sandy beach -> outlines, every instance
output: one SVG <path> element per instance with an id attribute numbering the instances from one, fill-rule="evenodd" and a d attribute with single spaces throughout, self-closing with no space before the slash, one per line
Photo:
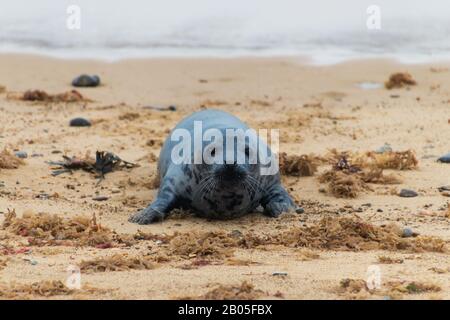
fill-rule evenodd
<path id="1" fill-rule="evenodd" d="M 450 63 L 408 65 L 389 60 L 361 60 L 326 66 L 309 65 L 300 59 L 284 58 L 194 59 L 137 59 L 111 63 L 83 60 L 61 60 L 35 56 L 1 54 L 0 59 L 0 86 L 5 86 L 0 95 L 0 150 L 25 151 L 28 156 L 16 169 L 0 169 L 0 263 L 0 298 L 70 299 L 160 299 L 197 298 L 246 283 L 253 287 L 249 291 L 250 298 L 273 299 L 450 299 L 450 257 L 446 249 L 450 240 L 449 192 L 440 192 L 437 188 L 450 185 L 450 164 L 436 162 L 439 157 L 449 152 L 450 116 Z M 373 151 L 388 143 L 394 151 L 412 150 L 418 161 L 417 167 L 407 170 L 384 170 L 388 174 L 395 174 L 401 182 L 397 184 L 372 184 L 353 198 L 338 198 L 326 190 L 326 184 L 319 182 L 320 175 L 331 167 L 322 162 L 313 176 L 303 177 L 284 175 L 282 181 L 292 196 L 306 211 L 302 214 L 286 214 L 277 219 L 270 219 L 257 212 L 236 220 L 226 221 L 209 221 L 184 213 L 177 213 L 161 223 L 141 226 L 128 222 L 128 217 L 151 202 L 157 191 L 153 182 L 156 175 L 156 165 L 161 145 L 172 127 L 185 116 L 203 108 L 217 108 L 233 113 L 254 128 L 280 128 L 280 150 L 290 155 L 314 155 L 324 157 L 333 149 L 358 153 Z M 409 228 L 419 235 L 404 241 L 438 239 L 443 245 L 442 249 L 400 249 L 318 245 L 288 244 L 266 241 L 259 245 L 222 244 L 229 252 L 210 255 L 204 252 L 176 253 L 173 235 L 200 237 L 209 231 L 213 234 L 249 234 L 261 236 L 286 233 L 294 227 L 317 226 L 322 219 L 351 218 L 378 227 L 394 224 L 400 228 Z M 140 239 L 136 236 L 130 244 L 119 241 L 110 246 L 51 244 L 33 242 L 29 233 L 16 232 L 3 223 L 11 210 L 16 211 L 18 220 L 23 214 L 53 214 L 68 220 L 78 216 L 96 217 L 98 223 L 119 235 L 132 237 L 139 231 L 157 236 Z M 153 267 L 116 271 L 96 272 L 88 268 L 81 272 L 82 289 L 47 295 L 14 291 L 13 285 L 29 285 L 46 281 L 66 281 L 68 266 L 115 255 L 149 257 Z M 71 174 L 51 175 L 52 167 L 46 161 L 61 161 L 62 155 L 83 157 L 88 153 L 94 156 L 96 151 L 109 151 L 138 166 L 108 173 L 100 183 L 91 173 L 76 170 Z M 98 74 L 103 82 L 98 88 L 76 88 L 88 101 L 50 103 L 23 101 L 18 98 L 27 90 L 43 90 L 52 95 L 73 90 L 71 80 L 81 73 Z M 381 288 L 373 291 L 363 287 L 354 290 L 345 285 L 345 279 L 366 280 L 368 268 L 374 265 L 381 271 Z M 394 72 L 409 72 L 418 84 L 388 91 L 383 84 Z M 84 128 L 69 127 L 69 120 L 82 116 L 92 121 L 92 126 Z M 397 196 L 400 189 L 410 189 L 418 192 L 418 197 L 406 198 Z M 157 111 L 147 106 L 176 106 L 176 111 Z M 373 89 L 363 89 L 359 84 L 367 82 L 381 84 Z M 107 197 L 106 201 L 93 200 L 99 196 Z"/>

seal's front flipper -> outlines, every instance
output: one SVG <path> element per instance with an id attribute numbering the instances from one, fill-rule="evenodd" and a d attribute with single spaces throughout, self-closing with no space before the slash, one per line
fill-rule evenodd
<path id="1" fill-rule="evenodd" d="M 270 189 L 266 196 L 263 199 L 261 203 L 264 208 L 264 214 L 271 217 L 278 217 L 281 213 L 290 211 L 295 209 L 296 207 L 293 201 L 285 189 L 280 185 L 276 185 Z"/>
<path id="2" fill-rule="evenodd" d="M 143 225 L 148 224 L 150 224 L 158 221 L 162 221 L 167 214 L 157 209 L 152 207 L 152 205 L 135 214 L 130 217 L 129 220 L 131 222 Z"/>
<path id="3" fill-rule="evenodd" d="M 158 221 L 162 221 L 170 212 L 174 207 L 176 200 L 174 190 L 172 190 L 172 184 L 166 181 L 162 184 L 158 193 L 157 199 L 149 206 L 141 211 L 133 215 L 129 219 L 129 221 L 140 224 L 150 224 Z"/>

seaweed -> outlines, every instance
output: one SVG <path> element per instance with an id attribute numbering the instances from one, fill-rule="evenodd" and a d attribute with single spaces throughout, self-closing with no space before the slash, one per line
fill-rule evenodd
<path id="1" fill-rule="evenodd" d="M 288 155 L 284 152 L 279 154 L 279 165 L 281 174 L 285 175 L 305 177 L 303 176 L 313 176 L 317 170 L 318 164 L 318 159 L 312 155 L 303 155 L 299 156 L 293 155 Z"/>
<path id="2" fill-rule="evenodd" d="M 102 257 L 94 259 L 95 260 L 82 261 L 80 265 L 80 270 L 90 272 L 104 272 L 117 271 L 140 270 L 147 270 L 155 268 L 155 264 L 153 260 L 147 256 L 143 257 L 139 256 L 135 256 L 131 257 L 120 254 L 114 254 L 113 256 L 107 257 Z"/>
<path id="3" fill-rule="evenodd" d="M 14 210 L 8 210 L 2 225 L 2 229 L 24 237 L 28 237 L 29 244 L 38 246 L 49 245 L 90 246 L 102 248 L 114 246 L 114 233 L 108 229 L 103 227 L 97 223 L 95 213 L 92 218 L 79 216 L 72 218 L 63 218 L 55 214 L 38 214 L 31 212 L 25 212 L 21 218 L 18 218 Z"/>
<path id="4" fill-rule="evenodd" d="M 253 284 L 246 282 L 248 281 L 244 281 L 239 285 L 220 285 L 204 294 L 200 299 L 211 300 L 253 300 L 258 298 L 265 294 L 264 292 L 255 288 Z"/>
<path id="5" fill-rule="evenodd" d="M 405 72 L 397 72 L 399 73 L 394 73 L 390 75 L 389 80 L 385 82 L 385 85 L 386 89 L 401 88 L 405 87 L 406 86 L 416 85 L 417 83 L 409 73 Z"/>
<path id="6" fill-rule="evenodd" d="M 17 169 L 19 166 L 24 164 L 24 161 L 14 155 L 6 149 L 2 149 L 4 150 L 0 152 L 0 169 Z"/>
<path id="7" fill-rule="evenodd" d="M 126 168 L 132 168 L 136 166 L 135 164 L 125 161 L 116 155 L 110 152 L 102 151 L 97 151 L 95 160 L 88 155 L 83 158 L 75 157 L 76 156 L 71 157 L 63 156 L 63 161 L 54 162 L 54 161 L 46 162 L 50 165 L 58 167 L 53 171 L 51 175 L 56 176 L 60 174 L 69 172 L 70 174 L 74 170 L 83 170 L 92 173 L 98 173 L 100 176 L 100 178 L 104 178 L 104 175 L 115 170 Z"/>

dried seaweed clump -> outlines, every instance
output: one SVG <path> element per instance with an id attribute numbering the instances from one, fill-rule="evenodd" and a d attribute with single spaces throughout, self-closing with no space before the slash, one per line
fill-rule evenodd
<path id="1" fill-rule="evenodd" d="M 318 178 L 321 183 L 328 183 L 328 192 L 336 197 L 341 198 L 355 198 L 364 190 L 369 189 L 365 182 L 360 178 L 362 177 L 356 174 L 347 173 L 342 171 L 337 171 L 331 170 L 324 173 Z"/>
<path id="2" fill-rule="evenodd" d="M 78 216 L 73 218 L 64 218 L 54 214 L 38 214 L 31 212 L 25 212 L 21 218 L 18 218 L 15 211 L 9 211 L 6 215 L 1 228 L 20 236 L 28 237 L 28 240 L 31 245 L 84 245 L 104 248 L 105 247 L 113 246 L 113 232 L 97 223 L 95 215 L 91 218 Z"/>
<path id="3" fill-rule="evenodd" d="M 233 255 L 233 248 L 237 247 L 237 243 L 235 239 L 220 230 L 216 232 L 200 232 L 180 233 L 176 233 L 169 244 L 169 250 L 171 254 L 180 256 L 184 258 L 194 258 L 192 257 L 202 258 L 221 259 Z"/>
<path id="4" fill-rule="evenodd" d="M 263 291 L 255 289 L 253 285 L 245 281 L 244 281 L 239 285 L 220 285 L 203 295 L 200 299 L 211 300 L 253 300 L 261 297 L 264 293 Z"/>
<path id="5" fill-rule="evenodd" d="M 13 283 L 9 285 L 4 284 L 0 284 L 0 298 L 11 299 L 21 299 L 29 297 L 29 298 L 37 296 L 44 297 L 51 297 L 56 296 L 69 295 L 75 292 L 74 290 L 70 289 L 64 285 L 61 281 L 54 280 L 52 281 L 45 281 L 35 282 L 31 284 L 19 284 Z"/>
<path id="6" fill-rule="evenodd" d="M 420 282 L 415 281 L 411 282 L 405 281 L 393 281 L 385 283 L 391 293 L 417 294 L 428 293 L 433 292 L 437 292 L 441 291 L 441 287 L 430 283 Z"/>
<path id="7" fill-rule="evenodd" d="M 77 90 L 73 90 L 58 94 L 48 94 L 47 92 L 40 90 L 27 90 L 23 95 L 19 97 L 21 100 L 28 101 L 52 102 L 78 102 L 82 101 L 86 102 L 91 101 L 83 97 Z"/>
<path id="8" fill-rule="evenodd" d="M 382 168 L 377 165 L 371 164 L 363 157 L 345 152 L 339 153 L 335 150 L 332 150 L 329 160 L 332 165 L 332 169 L 325 172 L 319 177 L 319 182 L 328 184 L 328 192 L 333 195 L 339 198 L 356 198 L 363 190 L 371 190 L 368 184 L 370 183 L 379 184 L 397 184 L 401 182 L 399 178 L 393 174 L 385 175 Z"/>
<path id="9" fill-rule="evenodd" d="M 24 164 L 24 161 L 11 153 L 6 149 L 4 149 L 4 150 L 0 152 L 0 169 L 17 169 L 20 165 Z"/>
<path id="10" fill-rule="evenodd" d="M 399 72 L 390 75 L 389 80 L 385 82 L 385 85 L 386 89 L 401 88 L 406 87 L 404 86 L 416 85 L 417 83 L 409 73 L 405 72 Z"/>
<path id="11" fill-rule="evenodd" d="M 437 238 L 419 236 L 415 238 L 402 238 L 400 228 L 393 225 L 381 226 L 376 226 L 365 222 L 358 218 L 340 217 L 325 217 L 315 224 L 310 226 L 302 227 L 294 227 L 288 230 L 272 235 L 261 236 L 251 235 L 249 240 L 252 240 L 247 242 L 248 235 L 245 236 L 245 244 L 253 243 L 260 244 L 272 244 L 283 245 L 289 247 L 303 247 L 319 249 L 360 251 L 365 250 L 402 250 L 412 252 L 421 252 L 425 251 L 438 252 L 446 252 L 447 248 L 444 240 Z M 255 240 L 254 237 L 259 237 L 259 240 Z"/>
<path id="12" fill-rule="evenodd" d="M 155 268 L 155 264 L 153 260 L 148 257 L 135 256 L 133 257 L 125 256 L 121 254 L 116 254 L 109 257 L 102 257 L 92 260 L 86 261 L 82 261 L 80 265 L 80 271 L 101 272 L 117 271 L 140 270 L 147 270 Z"/>
<path id="13" fill-rule="evenodd" d="M 317 169 L 318 161 L 314 156 L 310 155 L 303 155 L 299 156 L 293 155 L 288 155 L 284 152 L 279 154 L 279 165 L 281 174 L 285 175 L 305 177 L 303 176 L 313 176 Z"/>
<path id="14" fill-rule="evenodd" d="M 418 164 L 418 160 L 413 150 L 407 150 L 405 151 L 392 151 L 381 153 L 371 152 L 367 152 L 364 154 L 355 156 L 354 163 L 357 165 L 368 168 L 388 169 L 399 170 L 408 170 L 417 168 Z"/>
<path id="15" fill-rule="evenodd" d="M 405 261 L 402 259 L 398 258 L 394 258 L 387 256 L 379 256 L 378 259 L 378 263 L 383 264 L 401 264 Z"/>
<path id="16" fill-rule="evenodd" d="M 345 278 L 340 281 L 339 292 L 340 293 L 347 293 L 354 294 L 359 293 L 362 291 L 368 291 L 367 285 L 365 280 L 359 279 L 355 279 Z"/>

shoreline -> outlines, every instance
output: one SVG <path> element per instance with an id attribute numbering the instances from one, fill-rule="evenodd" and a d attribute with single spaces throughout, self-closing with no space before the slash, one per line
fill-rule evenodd
<path id="1" fill-rule="evenodd" d="M 336 61 L 324 62 L 315 61 L 311 55 L 293 54 L 283 54 L 253 55 L 249 54 L 211 55 L 159 55 L 148 55 L 112 58 L 94 57 L 87 56 L 85 57 L 70 57 L 53 54 L 34 52 L 0 52 L 0 58 L 20 58 L 18 57 L 29 58 L 46 59 L 71 62 L 93 62 L 109 64 L 113 64 L 134 61 L 155 61 L 159 60 L 184 61 L 215 60 L 221 61 L 238 60 L 283 61 L 295 62 L 306 66 L 321 67 L 333 66 L 352 63 L 377 62 L 384 62 L 402 65 L 420 66 L 435 65 L 450 65 L 450 57 L 432 60 L 432 58 L 412 59 L 396 57 L 395 55 L 377 55 L 366 57 L 352 57 L 337 59 Z"/>

